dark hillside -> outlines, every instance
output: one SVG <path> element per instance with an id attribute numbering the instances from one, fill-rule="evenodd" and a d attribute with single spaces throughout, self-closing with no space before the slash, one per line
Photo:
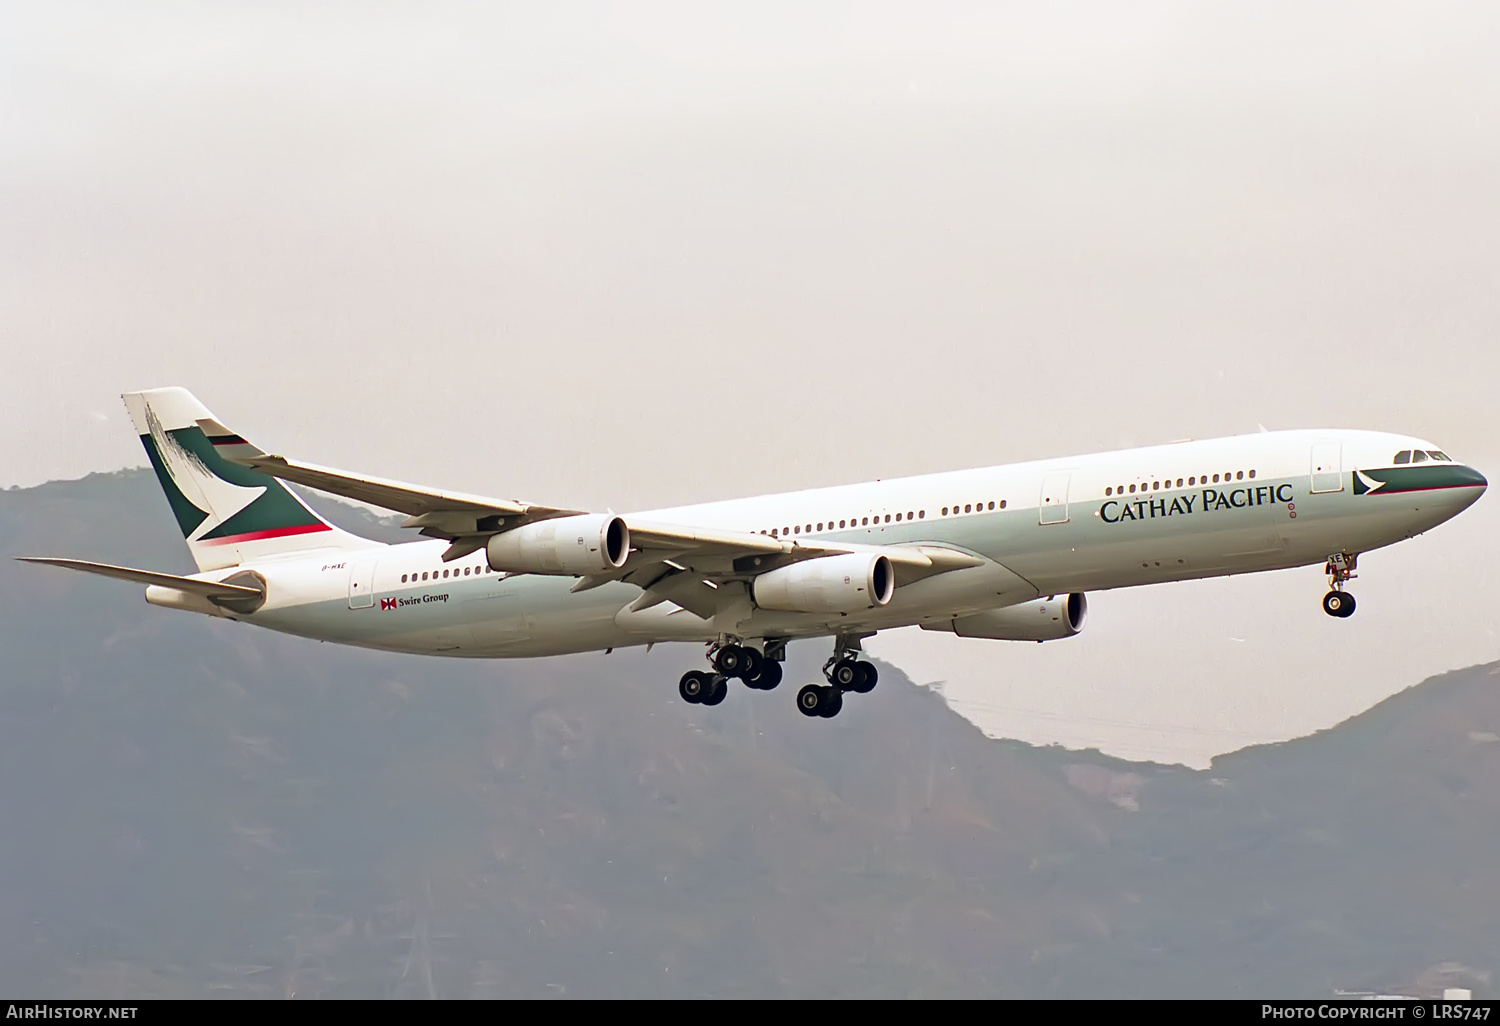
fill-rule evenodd
<path id="1" fill-rule="evenodd" d="M 813 678 L 823 646 L 793 646 L 787 684 L 772 695 L 736 689 L 719 708 L 688 707 L 675 696 L 675 678 L 700 656 L 689 646 L 524 662 L 452 662 L 348 650 L 146 606 L 136 586 L 12 562 L 11 555 L 68 555 L 181 572 L 192 567 L 151 476 L 127 471 L 0 494 L 0 984 L 12 995 L 168 996 L 867 996 L 1330 995 L 1335 989 L 1466 986 L 1487 994 L 1500 950 L 1500 877 L 1493 869 L 1500 809 L 1500 666 L 1436 677 L 1319 736 L 1233 754 L 1203 773 L 991 740 L 889 666 L 873 695 L 851 697 L 837 721 L 805 720 L 792 707 L 793 682 Z M 394 532 L 358 510 L 319 504 L 355 531 Z"/>

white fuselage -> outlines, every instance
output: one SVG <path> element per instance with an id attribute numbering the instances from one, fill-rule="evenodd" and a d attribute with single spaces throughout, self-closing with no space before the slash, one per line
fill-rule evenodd
<path id="1" fill-rule="evenodd" d="M 1444 522 L 1474 502 L 1484 489 L 1484 478 L 1452 461 L 1393 468 L 1396 453 L 1437 447 L 1407 436 L 1363 431 L 1291 431 L 1191 442 L 717 502 L 642 513 L 650 521 L 873 546 L 935 543 L 983 558 L 981 565 L 931 576 L 898 588 L 888 605 L 850 614 L 754 611 L 743 638 L 791 638 L 861 633 L 946 620 L 1064 592 L 1084 592 L 1321 563 L 1335 553 L 1357 554 L 1404 540 Z M 471 657 L 539 656 L 669 641 L 711 641 L 721 636 L 713 622 L 668 601 L 634 612 L 628 608 L 643 592 L 632 584 L 614 583 L 574 592 L 576 578 L 503 574 L 488 570 L 484 551 L 444 564 L 445 541 L 423 541 L 355 550 L 303 551 L 245 566 L 266 579 L 266 603 L 252 615 L 233 614 L 201 603 L 201 609 L 290 633 L 380 649 Z M 1361 471 L 1397 476 L 1395 484 L 1360 475 Z M 200 607 L 178 599 L 163 604 Z"/>

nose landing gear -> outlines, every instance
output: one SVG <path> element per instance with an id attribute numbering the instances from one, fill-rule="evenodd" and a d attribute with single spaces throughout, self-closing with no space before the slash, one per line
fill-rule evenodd
<path id="1" fill-rule="evenodd" d="M 1322 603 L 1325 613 L 1333 617 L 1346 618 L 1354 613 L 1356 606 L 1355 598 L 1344 590 L 1347 581 L 1356 577 L 1357 554 L 1338 553 L 1329 557 L 1324 571 L 1330 576 L 1330 591 L 1324 596 Z"/>

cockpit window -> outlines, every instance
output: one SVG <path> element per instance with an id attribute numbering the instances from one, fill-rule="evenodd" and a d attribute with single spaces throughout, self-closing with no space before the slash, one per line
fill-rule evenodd
<path id="1" fill-rule="evenodd" d="M 1412 450 L 1404 450 L 1394 455 L 1393 464 L 1407 464 L 1411 462 Z"/>
<path id="2" fill-rule="evenodd" d="M 1425 462 L 1429 460 L 1429 457 L 1427 453 L 1421 450 L 1415 450 L 1412 455 L 1412 462 L 1415 463 Z"/>
<path id="3" fill-rule="evenodd" d="M 1451 461 L 1451 458 L 1443 452 L 1439 451 L 1428 451 L 1428 455 L 1432 457 L 1432 459 L 1440 461 Z"/>

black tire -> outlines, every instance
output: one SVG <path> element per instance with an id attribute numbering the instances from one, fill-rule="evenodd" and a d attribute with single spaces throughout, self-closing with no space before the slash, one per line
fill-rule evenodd
<path id="1" fill-rule="evenodd" d="M 710 682 L 712 686 L 710 691 L 701 699 L 701 704 L 708 706 L 715 706 L 721 703 L 727 695 L 728 691 L 727 679 L 721 675 L 713 675 Z"/>
<path id="2" fill-rule="evenodd" d="M 809 684 L 800 689 L 797 696 L 797 705 L 800 712 L 809 717 L 819 716 L 823 704 L 822 693 L 823 687 L 813 684 Z"/>
<path id="3" fill-rule="evenodd" d="M 774 689 L 782 682 L 782 668 L 780 663 L 763 658 L 756 674 L 745 678 L 745 685 L 753 689 L 769 691 Z"/>
<path id="4" fill-rule="evenodd" d="M 715 669 L 721 674 L 727 677 L 737 677 L 741 675 L 745 665 L 744 650 L 739 646 L 729 645 L 723 647 L 716 653 L 714 661 Z"/>
<path id="5" fill-rule="evenodd" d="M 689 671 L 682 676 L 679 685 L 679 695 L 687 702 L 691 704 L 700 704 L 703 700 L 704 696 L 711 691 L 711 681 L 708 674 L 697 671 Z"/>
<path id="6" fill-rule="evenodd" d="M 859 694 L 867 694 L 873 689 L 878 679 L 878 673 L 872 664 L 864 662 L 856 663 L 859 673 L 858 678 L 850 689 Z"/>
<path id="7" fill-rule="evenodd" d="M 1354 598 L 1340 591 L 1330 591 L 1324 597 L 1322 603 L 1325 613 L 1334 617 L 1345 618 L 1352 614 L 1354 607 Z"/>
<path id="8" fill-rule="evenodd" d="M 758 651 L 748 647 L 741 647 L 743 664 L 738 677 L 747 682 L 758 677 L 766 660 Z"/>
<path id="9" fill-rule="evenodd" d="M 829 681 L 836 688 L 840 690 L 856 690 L 861 676 L 858 665 L 853 659 L 843 659 L 836 662 L 829 673 Z"/>
<path id="10" fill-rule="evenodd" d="M 823 693 L 823 701 L 818 711 L 819 716 L 823 718 L 833 718 L 841 711 L 843 703 L 843 691 L 836 687 L 827 687 L 822 689 Z"/>
<path id="11" fill-rule="evenodd" d="M 1338 615 L 1342 618 L 1348 618 L 1354 614 L 1356 607 L 1356 602 L 1354 597 L 1346 593 L 1343 597 L 1346 601 L 1345 609 Z"/>

